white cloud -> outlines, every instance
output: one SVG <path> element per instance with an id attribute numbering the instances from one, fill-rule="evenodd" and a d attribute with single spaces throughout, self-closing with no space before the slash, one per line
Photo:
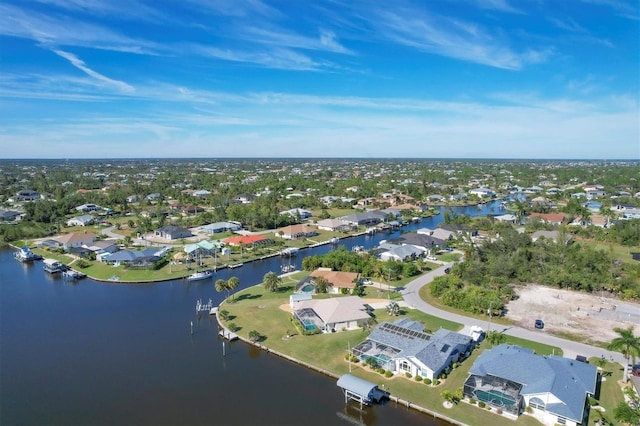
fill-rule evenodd
<path id="1" fill-rule="evenodd" d="M 86 65 L 84 61 L 81 60 L 76 56 L 74 54 L 57 49 L 52 49 L 52 51 L 61 57 L 68 60 L 72 65 L 84 72 L 91 77 L 108 86 L 116 88 L 122 92 L 133 92 L 135 89 L 128 84 L 122 81 L 111 79 L 93 70 Z"/>

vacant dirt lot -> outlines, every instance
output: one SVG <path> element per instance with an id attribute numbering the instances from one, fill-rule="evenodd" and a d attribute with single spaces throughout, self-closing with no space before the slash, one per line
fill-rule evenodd
<path id="1" fill-rule="evenodd" d="M 640 313 L 640 306 L 607 298 L 602 298 L 588 294 L 550 288 L 533 284 L 515 289 L 520 298 L 507 304 L 507 317 L 522 327 L 534 329 L 534 319 L 540 319 L 544 321 L 546 331 L 553 334 L 566 333 L 582 337 L 585 342 L 591 341 L 608 342 L 618 335 L 612 330 L 616 327 L 625 328 L 634 324 L 636 335 L 640 333 L 640 326 L 632 321 L 636 321 Z M 624 312 L 624 319 L 615 320 L 610 318 L 617 316 L 621 317 L 620 312 Z"/>

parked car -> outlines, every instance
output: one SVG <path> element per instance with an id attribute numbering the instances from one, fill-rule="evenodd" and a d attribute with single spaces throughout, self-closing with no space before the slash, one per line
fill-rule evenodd
<path id="1" fill-rule="evenodd" d="M 447 268 L 445 268 L 444 272 L 446 273 L 444 274 L 448 274 L 450 273 L 450 269 L 448 266 Z"/>
<path id="2" fill-rule="evenodd" d="M 577 355 L 576 358 L 577 361 L 585 363 L 588 363 L 588 360 L 586 356 L 581 355 Z"/>
<path id="3" fill-rule="evenodd" d="M 435 256 L 430 255 L 426 256 L 426 258 L 427 260 L 436 261 L 438 260 Z"/>
<path id="4" fill-rule="evenodd" d="M 540 319 L 536 319 L 535 322 L 535 328 L 538 329 L 543 329 L 544 327 L 544 322 L 541 320 Z"/>

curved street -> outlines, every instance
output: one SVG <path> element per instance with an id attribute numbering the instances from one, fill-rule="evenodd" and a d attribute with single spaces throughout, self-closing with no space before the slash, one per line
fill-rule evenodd
<path id="1" fill-rule="evenodd" d="M 419 291 L 422 287 L 429 284 L 435 277 L 444 275 L 446 267 L 450 267 L 455 263 L 451 262 L 445 264 L 441 267 L 431 271 L 411 282 L 400 292 L 407 306 L 434 316 L 463 324 L 464 328 L 460 332 L 464 334 L 468 334 L 470 327 L 474 325 L 482 327 L 485 331 L 489 329 L 502 332 L 509 335 L 558 347 L 563 350 L 563 357 L 574 358 L 578 355 L 589 357 L 599 357 L 604 356 L 609 361 L 614 360 L 624 366 L 626 361 L 622 354 L 593 346 L 560 338 L 549 334 L 542 330 L 528 329 L 516 326 L 506 326 L 485 321 L 441 310 L 432 306 L 420 298 Z"/>

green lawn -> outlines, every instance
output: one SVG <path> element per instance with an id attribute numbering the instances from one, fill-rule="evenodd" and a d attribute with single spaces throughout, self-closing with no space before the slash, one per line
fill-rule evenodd
<path id="1" fill-rule="evenodd" d="M 599 401 L 599 405 L 603 407 L 606 411 L 602 414 L 612 425 L 618 425 L 622 423 L 616 421 L 613 415 L 613 409 L 621 402 L 625 400 L 621 389 L 619 383 L 623 376 L 622 366 L 620 364 L 607 362 L 602 369 L 605 380 L 601 382 L 598 390 L 596 396 Z M 592 408 L 589 420 L 589 425 L 595 425 L 595 421 L 602 416 Z M 597 358 L 590 358 L 589 361 L 591 365 L 597 365 Z"/>
<path id="2" fill-rule="evenodd" d="M 251 330 L 257 330 L 263 337 L 262 344 L 270 349 L 284 353 L 300 360 L 320 367 L 339 375 L 349 372 L 349 363 L 344 359 L 348 350 L 367 338 L 369 331 L 359 330 L 309 336 L 298 335 L 294 326 L 291 322 L 291 314 L 280 308 L 283 304 L 288 306 L 288 299 L 298 278 L 305 275 L 301 272 L 290 278 L 286 276 L 279 291 L 274 293 L 268 292 L 260 285 L 244 290 L 235 295 L 235 300 L 224 302 L 219 309 L 229 311 L 230 317 L 225 324 L 233 323 L 240 329 L 236 332 L 246 338 Z M 487 410 L 462 402 L 448 410 L 442 407 L 443 400 L 440 395 L 443 390 L 455 390 L 462 387 L 471 366 L 481 351 L 490 346 L 485 342 L 438 386 L 429 386 L 398 374 L 388 379 L 361 363 L 351 364 L 352 374 L 382 385 L 395 396 L 432 410 L 440 412 L 467 424 L 518 425 L 529 426 L 540 425 L 536 420 L 528 416 L 522 416 L 515 422 L 496 415 Z M 435 331 L 441 327 L 452 330 L 460 330 L 463 325 L 445 320 L 417 311 L 408 309 L 403 311 L 402 315 L 421 322 L 425 325 L 425 329 Z M 509 343 L 517 343 L 533 349 L 538 353 L 552 353 L 554 348 L 516 339 Z M 394 320 L 402 317 L 390 317 L 383 308 L 373 311 L 377 321 Z M 560 353 L 556 347 L 555 354 Z M 287 339 L 287 334 L 293 335 Z"/>
<path id="3" fill-rule="evenodd" d="M 619 259 L 625 262 L 630 263 L 634 262 L 631 253 L 634 249 L 632 247 L 620 245 L 621 244 L 602 242 L 597 242 L 592 240 L 583 239 L 579 240 L 585 244 L 590 245 L 599 250 L 603 250 L 607 253 L 612 253 L 615 259 Z"/>

